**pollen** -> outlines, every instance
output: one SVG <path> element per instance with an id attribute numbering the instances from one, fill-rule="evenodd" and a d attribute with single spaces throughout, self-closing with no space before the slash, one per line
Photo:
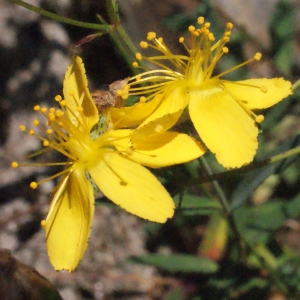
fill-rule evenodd
<path id="1" fill-rule="evenodd" d="M 139 100 L 140 103 L 145 103 L 146 101 L 146 97 L 145 96 L 141 96 Z"/>
<path id="2" fill-rule="evenodd" d="M 192 25 L 191 24 L 188 28 L 188 31 L 192 33 L 195 31 L 195 27 Z"/>
<path id="3" fill-rule="evenodd" d="M 154 32 L 148 32 L 147 36 L 147 40 L 150 41 L 156 38 L 156 33 Z"/>
<path id="4" fill-rule="evenodd" d="M 19 164 L 15 161 L 11 163 L 12 168 L 18 168 Z"/>
<path id="5" fill-rule="evenodd" d="M 60 95 L 56 95 L 54 99 L 59 102 L 62 100 L 62 96 Z"/>
<path id="6" fill-rule="evenodd" d="M 140 47 L 144 49 L 147 49 L 149 45 L 148 44 L 147 42 L 143 41 L 140 42 Z"/>
<path id="7" fill-rule="evenodd" d="M 233 28 L 233 24 L 229 22 L 230 23 L 227 23 L 226 27 L 231 30 Z"/>
<path id="8" fill-rule="evenodd" d="M 37 182 L 34 181 L 30 183 L 30 188 L 35 189 L 36 189 L 38 185 Z"/>
<path id="9" fill-rule="evenodd" d="M 60 102 L 60 106 L 62 107 L 66 106 L 66 102 L 67 101 L 63 100 L 61 101 Z"/>
<path id="10" fill-rule="evenodd" d="M 203 24 L 205 19 L 203 18 L 205 17 L 201 16 L 199 17 L 198 17 L 197 22 L 200 26 L 201 25 Z"/>
<path id="11" fill-rule="evenodd" d="M 254 56 L 254 59 L 257 61 L 261 60 L 262 56 L 262 54 L 258 52 L 258 54 L 257 52 Z"/>
<path id="12" fill-rule="evenodd" d="M 41 227 L 45 228 L 46 226 L 46 220 L 42 220 L 41 223 Z"/>
<path id="13" fill-rule="evenodd" d="M 34 126 L 38 126 L 40 122 L 38 121 L 40 120 L 34 120 L 33 123 Z"/>
<path id="14" fill-rule="evenodd" d="M 264 121 L 264 116 L 263 115 L 259 115 L 255 118 L 255 122 L 258 123 L 260 123 Z"/>
<path id="15" fill-rule="evenodd" d="M 136 58 L 137 60 L 141 60 L 142 58 L 142 57 L 141 53 L 136 53 Z"/>
<path id="16" fill-rule="evenodd" d="M 50 141 L 45 140 L 43 143 L 44 148 L 45 147 L 48 147 L 50 143 L 48 142 Z"/>

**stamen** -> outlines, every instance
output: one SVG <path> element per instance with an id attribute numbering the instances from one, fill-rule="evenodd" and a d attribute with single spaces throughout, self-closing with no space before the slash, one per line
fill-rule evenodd
<path id="1" fill-rule="evenodd" d="M 38 183 L 33 181 L 33 182 L 30 183 L 30 188 L 35 189 L 37 188 L 38 184 Z"/>
<path id="2" fill-rule="evenodd" d="M 15 161 L 11 163 L 12 168 L 18 168 L 19 164 Z"/>

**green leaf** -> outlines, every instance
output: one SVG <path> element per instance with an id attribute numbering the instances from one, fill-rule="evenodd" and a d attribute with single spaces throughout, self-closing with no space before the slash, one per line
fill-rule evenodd
<path id="1" fill-rule="evenodd" d="M 170 255 L 154 254 L 145 255 L 136 257 L 131 257 L 130 260 L 131 262 L 138 263 L 155 266 L 160 269 L 167 272 L 174 273 L 215 273 L 218 269 L 218 265 L 214 261 L 204 258 L 192 255 L 186 255 L 174 254 Z"/>
<path id="2" fill-rule="evenodd" d="M 231 208 L 235 209 L 243 204 L 253 193 L 256 188 L 267 178 L 271 175 L 274 174 L 280 173 L 290 165 L 290 164 L 298 157 L 294 156 L 287 159 L 277 163 L 268 165 L 262 168 L 257 169 L 249 172 L 247 174 L 237 187 L 233 193 L 231 197 Z M 288 150 L 294 147 L 299 145 L 300 143 L 299 135 L 298 135 L 291 138 L 283 144 L 278 147 L 270 153 L 270 156 L 276 155 Z"/>

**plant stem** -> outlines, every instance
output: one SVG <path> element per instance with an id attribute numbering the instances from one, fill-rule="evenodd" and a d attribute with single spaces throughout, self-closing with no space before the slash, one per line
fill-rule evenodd
<path id="1" fill-rule="evenodd" d="M 218 180 L 226 178 L 231 175 L 237 175 L 245 173 L 249 171 L 257 169 L 279 161 L 290 157 L 295 155 L 300 154 L 300 146 L 291 149 L 280 154 L 274 155 L 273 157 L 261 160 L 262 161 L 255 162 L 237 169 L 228 170 L 226 171 L 214 174 L 210 174 L 207 176 L 203 176 L 200 178 L 194 178 L 190 180 L 186 183 L 186 186 L 192 186 L 201 183 L 209 182 L 214 180 Z"/>
<path id="2" fill-rule="evenodd" d="M 242 258 L 246 258 L 246 253 L 249 252 L 255 255 L 261 264 L 262 267 L 266 269 L 270 277 L 274 283 L 280 290 L 282 292 L 286 295 L 288 295 L 288 289 L 276 273 L 276 269 L 275 271 L 269 264 L 257 251 L 254 246 L 250 244 L 247 240 L 240 232 L 236 223 L 229 204 L 223 191 L 217 180 L 213 180 L 212 183 L 219 197 L 220 202 L 223 208 L 224 213 L 227 220 L 234 235 L 234 239 L 238 244 Z M 206 171 L 210 176 L 212 173 L 211 169 L 204 157 L 201 157 L 201 160 Z"/>
<path id="3" fill-rule="evenodd" d="M 49 12 L 43 9 L 36 7 L 25 2 L 21 0 L 8 0 L 11 2 L 23 7 L 54 20 L 75 26 L 92 29 L 99 31 L 109 32 L 109 31 L 113 30 L 113 26 L 105 24 L 106 25 L 99 25 L 101 24 L 83 22 L 60 16 L 54 13 Z"/>
<path id="4" fill-rule="evenodd" d="M 135 46 L 123 28 L 121 24 L 120 18 L 118 12 L 118 8 L 117 4 L 115 0 L 106 0 L 106 7 L 108 15 L 109 21 L 114 26 L 114 30 L 109 33 L 115 44 L 122 54 L 125 60 L 132 71 L 135 75 L 139 73 L 139 70 L 133 67 L 132 63 L 135 58 L 136 53 L 138 52 Z M 140 65 L 148 70 L 148 67 L 140 61 Z M 102 19 L 101 20 L 102 22 L 106 22 Z"/>
<path id="5" fill-rule="evenodd" d="M 292 91 L 294 91 L 298 88 L 300 87 L 300 79 L 298 79 L 292 86 Z"/>

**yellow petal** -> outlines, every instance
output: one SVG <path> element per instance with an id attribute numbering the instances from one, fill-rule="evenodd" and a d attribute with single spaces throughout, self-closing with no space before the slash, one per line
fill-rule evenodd
<path id="1" fill-rule="evenodd" d="M 154 136 L 148 138 L 134 145 L 134 150 L 133 154 L 127 157 L 132 160 L 146 166 L 150 167 L 155 168 L 173 165 L 187 162 L 195 159 L 203 155 L 205 151 L 202 145 L 188 135 L 175 132 L 164 132 L 164 133 Z"/>
<path id="2" fill-rule="evenodd" d="M 251 109 L 262 109 L 270 107 L 282 100 L 289 95 L 292 94 L 291 86 L 291 82 L 287 81 L 282 78 L 277 78 L 269 79 L 264 78 L 260 79 L 252 79 L 241 81 L 232 82 L 228 81 L 222 81 L 222 83 L 225 87 L 236 99 L 240 100 Z"/>
<path id="3" fill-rule="evenodd" d="M 133 127 L 139 126 L 147 117 L 149 117 L 157 107 L 162 99 L 157 97 L 152 100 L 148 102 L 144 103 L 137 103 L 132 106 L 128 107 L 124 107 L 118 108 L 114 107 L 110 107 L 107 111 L 112 123 L 114 128 Z"/>
<path id="4" fill-rule="evenodd" d="M 182 110 L 176 112 L 165 115 L 160 118 L 154 120 L 144 125 L 140 126 L 135 130 L 133 132 L 131 136 L 131 140 L 133 144 L 133 146 L 141 141 L 143 141 L 148 138 L 152 136 L 155 136 L 162 133 L 166 131 L 176 124 L 182 113 Z"/>
<path id="5" fill-rule="evenodd" d="M 180 82 L 176 81 L 175 83 L 170 83 L 172 84 L 168 85 L 167 90 L 163 93 L 156 96 L 157 98 L 161 98 L 161 100 L 160 104 L 157 108 L 141 125 L 142 126 L 149 122 L 162 117 L 168 114 L 170 114 L 175 113 L 179 111 L 183 111 L 186 106 L 188 105 L 189 101 L 189 95 L 186 91 L 186 85 L 182 86 Z"/>
<path id="6" fill-rule="evenodd" d="M 200 137 L 208 148 L 215 154 L 220 164 L 227 168 L 239 167 L 252 161 L 258 145 L 257 139 L 258 131 L 254 121 L 228 93 L 217 87 L 211 87 L 210 89 L 191 92 L 191 98 L 189 108 L 190 117 Z"/>
<path id="7" fill-rule="evenodd" d="M 94 211 L 94 198 L 91 184 L 86 180 L 84 172 L 74 170 L 69 177 L 65 177 L 54 197 L 45 223 L 43 226 L 46 232 L 47 248 L 50 261 L 55 270 L 60 270 L 65 269 L 71 272 L 76 268 L 85 251 L 90 233 Z"/>
<path id="8" fill-rule="evenodd" d="M 105 196 L 118 205 L 127 211 L 135 215 L 148 220 L 156 222 L 163 223 L 169 218 L 173 217 L 175 205 L 172 199 L 165 189 L 152 173 L 145 168 L 138 164 L 129 160 L 120 154 L 113 152 L 107 152 L 99 163 L 90 167 L 89 172 L 94 181 Z"/>
<path id="9" fill-rule="evenodd" d="M 63 91 L 64 97 L 66 101 L 68 110 L 67 111 L 69 118 L 74 124 L 75 120 L 74 115 L 75 114 L 80 123 L 90 130 L 98 121 L 98 112 L 94 102 L 90 94 L 88 87 L 87 78 L 86 78 L 84 65 L 81 58 L 75 54 L 72 58 L 71 63 L 66 72 L 63 85 Z M 77 110 L 78 106 L 82 106 L 84 112 L 80 113 Z"/>

